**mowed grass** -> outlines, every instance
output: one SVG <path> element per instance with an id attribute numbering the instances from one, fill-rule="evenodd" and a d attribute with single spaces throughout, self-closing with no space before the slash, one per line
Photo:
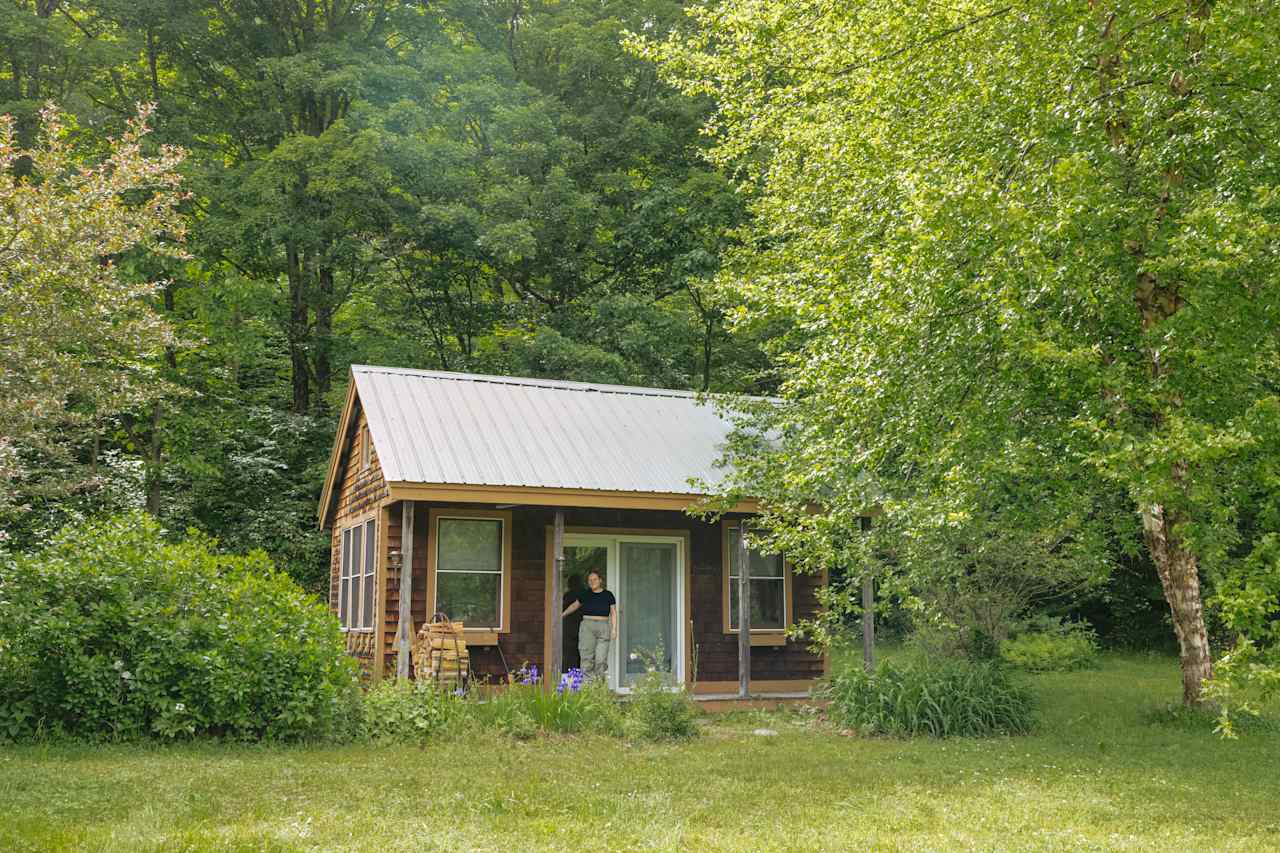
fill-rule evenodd
<path id="1" fill-rule="evenodd" d="M 1043 698 L 1039 727 L 1033 736 L 993 740 L 901 741 L 843 737 L 810 714 L 749 712 L 713 717 L 695 742 L 653 746 L 599 738 L 546 739 L 520 744 L 495 735 L 475 735 L 418 747 L 29 746 L 0 748 L 0 850 L 409 850 L 658 849 L 662 850 L 1035 849 L 1280 850 L 1280 731 L 1256 727 L 1236 741 L 1222 741 L 1206 727 L 1187 722 L 1152 722 L 1153 711 L 1175 700 L 1178 690 L 1176 662 L 1166 659 L 1107 657 L 1101 670 L 1030 677 Z M 772 738 L 751 733 L 763 725 L 779 732 Z"/>

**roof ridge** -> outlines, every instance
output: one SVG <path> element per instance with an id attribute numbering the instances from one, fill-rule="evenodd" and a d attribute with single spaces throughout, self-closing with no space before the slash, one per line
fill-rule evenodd
<path id="1" fill-rule="evenodd" d="M 636 396 L 663 397 L 695 399 L 701 396 L 712 398 L 725 396 L 720 394 L 679 389 L 670 389 L 531 377 L 523 377 L 469 373 L 463 372 L 353 364 L 350 369 L 354 372 L 418 376 L 456 381 L 479 382 L 492 384 L 604 393 L 625 394 Z"/>

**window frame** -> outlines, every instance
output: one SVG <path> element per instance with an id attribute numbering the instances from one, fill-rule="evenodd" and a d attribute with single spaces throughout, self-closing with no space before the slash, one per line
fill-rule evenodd
<path id="1" fill-rule="evenodd" d="M 498 598 L 498 626 L 471 626 L 464 623 L 464 633 L 469 643 L 478 645 L 495 643 L 497 635 L 510 633 L 512 580 L 512 515 L 511 511 L 461 508 L 430 508 L 428 515 L 428 535 L 427 548 L 428 556 L 427 589 L 428 620 L 438 610 L 437 593 L 437 579 L 440 541 L 439 526 L 442 520 L 470 520 L 499 521 L 501 526 L 500 541 L 500 590 Z"/>
<path id="2" fill-rule="evenodd" d="M 793 574 L 791 562 L 782 553 L 782 577 L 778 579 L 783 583 L 783 627 L 753 627 L 749 630 L 753 645 L 785 645 L 785 633 L 794 623 L 793 612 L 794 603 L 793 588 Z M 740 633 L 739 628 L 731 626 L 733 615 L 730 611 L 732 576 L 732 532 L 742 526 L 745 519 L 722 519 L 721 528 L 722 566 L 722 592 L 723 634 L 736 636 Z"/>
<path id="3" fill-rule="evenodd" d="M 360 436 L 360 470 L 363 472 L 370 470 L 372 463 L 372 446 L 370 430 L 366 420 L 361 426 L 359 434 Z"/>
<path id="4" fill-rule="evenodd" d="M 376 629 L 378 604 L 377 573 L 379 558 L 378 546 L 381 539 L 378 528 L 378 517 L 376 512 L 357 517 L 340 527 L 337 615 L 342 633 L 371 633 Z M 365 612 L 365 586 L 370 585 L 373 591 L 368 613 Z M 361 533 L 359 560 L 355 560 L 354 540 L 356 531 Z M 347 582 L 346 609 L 344 613 L 343 582 Z M 353 609 L 357 611 L 358 621 L 351 618 Z"/>

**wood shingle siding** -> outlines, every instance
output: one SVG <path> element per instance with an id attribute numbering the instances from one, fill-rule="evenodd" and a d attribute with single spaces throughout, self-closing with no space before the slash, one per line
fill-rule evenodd
<path id="1" fill-rule="evenodd" d="M 697 646 L 697 681 L 702 683 L 737 682 L 737 637 L 724 631 L 722 529 L 720 523 L 707 523 L 678 512 L 631 510 L 567 509 L 567 528 L 657 529 L 689 534 L 690 549 L 692 642 Z M 513 509 L 511 631 L 499 636 L 499 646 L 470 646 L 472 670 L 481 677 L 498 682 L 525 663 L 546 667 L 547 530 L 553 523 L 555 509 L 547 507 L 517 507 Z M 823 675 L 823 657 L 810 652 L 804 642 L 787 641 L 781 644 L 753 647 L 751 659 L 751 678 L 761 682 L 806 682 Z M 427 548 L 432 547 L 427 524 L 415 525 L 413 617 L 419 629 L 427 617 Z M 385 666 L 394 667 L 399 580 L 389 572 L 383 608 L 383 653 Z M 811 618 L 818 610 L 816 593 L 822 578 L 797 573 L 792 577 L 791 619 Z M 390 516 L 388 548 L 400 549 L 400 505 L 397 501 Z M 450 508 L 465 512 L 474 505 L 416 503 L 415 515 L 424 520 L 430 509 Z"/>
<path id="2" fill-rule="evenodd" d="M 329 601 L 332 611 L 338 613 L 342 549 L 342 530 L 373 516 L 379 519 L 375 528 L 381 533 L 385 526 L 379 516 L 381 503 L 389 495 L 375 448 L 369 446 L 366 467 L 364 443 L 370 440 L 363 413 L 352 420 L 349 440 L 342 444 L 344 449 L 338 463 L 338 475 L 331 539 Z M 360 660 L 368 675 L 375 675 L 374 669 L 378 648 L 376 627 L 373 631 L 348 631 L 347 636 L 347 650 Z M 380 563 L 385 565 L 386 542 L 378 542 L 375 553 Z M 375 593 L 375 613 L 381 610 Z M 379 583 L 380 573 L 375 573 L 374 583 Z"/>

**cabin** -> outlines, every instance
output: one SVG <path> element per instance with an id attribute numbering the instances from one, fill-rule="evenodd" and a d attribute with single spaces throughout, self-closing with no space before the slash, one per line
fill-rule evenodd
<path id="1" fill-rule="evenodd" d="M 748 500 L 711 522 L 685 512 L 703 498 L 691 483 L 716 483 L 725 473 L 716 465 L 732 425 L 695 393 L 674 390 L 354 365 L 319 507 L 319 524 L 332 531 L 330 605 L 340 620 L 349 650 L 372 680 L 408 671 L 406 639 L 437 611 L 464 623 L 473 673 L 499 683 L 522 665 L 570 668 L 577 659 L 577 623 L 559 616 L 591 568 L 600 571 L 618 603 L 619 627 L 608 670 L 609 687 L 622 693 L 655 661 L 703 696 L 730 696 L 740 691 L 740 659 L 746 658 L 751 695 L 802 696 L 825 671 L 827 660 L 784 634 L 793 621 L 815 614 L 824 578 L 795 572 L 781 555 L 748 552 L 748 648 L 739 649 L 739 531 L 756 507 Z"/>

